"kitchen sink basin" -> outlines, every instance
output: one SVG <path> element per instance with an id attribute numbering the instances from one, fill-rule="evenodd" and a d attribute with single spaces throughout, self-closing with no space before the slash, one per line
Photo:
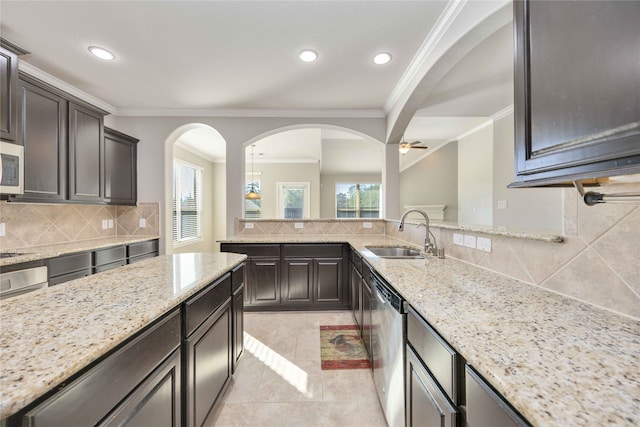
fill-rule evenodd
<path id="1" fill-rule="evenodd" d="M 404 247 L 371 247 L 367 246 L 366 249 L 374 255 L 381 258 L 409 259 L 416 259 L 425 258 L 419 251 L 412 249 Z"/>

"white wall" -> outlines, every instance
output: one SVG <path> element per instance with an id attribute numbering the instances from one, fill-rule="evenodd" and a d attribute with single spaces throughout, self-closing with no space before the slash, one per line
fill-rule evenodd
<path id="1" fill-rule="evenodd" d="M 406 205 L 447 205 L 445 212 L 445 221 L 458 222 L 458 143 L 453 141 L 424 158 L 414 165 L 400 173 L 400 189 L 399 194 L 400 210 L 404 211 Z"/>
<path id="2" fill-rule="evenodd" d="M 226 239 L 226 190 L 226 164 L 222 163 L 213 163 L 213 192 L 212 196 L 213 206 L 213 236 L 215 240 L 213 247 L 215 251 L 219 251 L 219 244 L 217 241 Z"/>
<path id="3" fill-rule="evenodd" d="M 494 147 L 493 196 L 494 200 L 493 225 L 519 229 L 562 232 L 563 205 L 561 188 L 536 188 L 510 189 L 506 187 L 514 181 L 514 117 L 512 113 L 507 116 L 494 122 Z M 498 209 L 498 201 L 506 201 L 507 209 Z"/>
<path id="4" fill-rule="evenodd" d="M 458 223 L 463 224 L 493 225 L 493 129 L 493 125 L 488 125 L 469 135 L 459 139 L 458 144 Z"/>
<path id="5" fill-rule="evenodd" d="M 320 177 L 321 192 L 320 202 L 321 206 L 320 213 L 320 218 L 332 219 L 336 217 L 336 206 L 335 187 L 336 183 L 381 183 L 381 174 L 321 174 Z M 381 189 L 384 193 L 384 188 Z"/>
<path id="6" fill-rule="evenodd" d="M 166 141 L 180 127 L 194 123 L 200 123 L 213 127 L 222 135 L 227 144 L 226 149 L 226 225 L 227 235 L 232 235 L 234 219 L 243 217 L 243 198 L 245 171 L 244 158 L 244 146 L 268 135 L 289 128 L 312 127 L 330 127 L 350 130 L 378 141 L 383 141 L 385 133 L 385 118 L 310 118 L 292 117 L 288 118 L 274 117 L 156 117 L 108 116 L 105 121 L 108 126 L 140 139 L 138 146 L 138 199 L 144 201 L 157 201 L 166 206 L 165 187 L 165 171 L 170 163 Z M 388 170 L 389 180 L 398 175 L 398 165 L 395 161 L 395 170 Z M 161 224 L 167 219 L 161 214 Z M 389 188 L 398 188 L 393 183 Z M 397 206 L 390 208 L 397 211 Z"/>
<path id="7" fill-rule="evenodd" d="M 262 217 L 271 219 L 280 218 L 277 213 L 277 198 L 277 182 L 309 182 L 310 186 L 310 219 L 315 219 L 320 217 L 320 174 L 318 163 L 257 163 L 253 165 L 255 174 L 262 173 L 255 178 L 261 181 L 262 193 Z M 250 170 L 250 163 L 245 166 Z"/>
<path id="8" fill-rule="evenodd" d="M 214 229 L 214 218 L 218 215 L 223 215 L 223 212 L 217 212 L 214 207 L 214 200 L 212 196 L 215 191 L 217 185 L 214 178 L 214 164 L 206 160 L 201 157 L 174 145 L 173 150 L 173 155 L 175 159 L 179 159 L 202 168 L 202 218 L 201 222 L 202 240 L 195 243 L 185 244 L 175 247 L 172 245 L 166 245 L 166 253 L 176 253 L 213 251 L 216 247 Z M 167 233 L 171 226 L 171 221 L 167 221 L 168 228 Z"/>

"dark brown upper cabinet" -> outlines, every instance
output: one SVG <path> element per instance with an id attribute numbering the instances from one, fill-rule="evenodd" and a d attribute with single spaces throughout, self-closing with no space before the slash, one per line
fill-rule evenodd
<path id="1" fill-rule="evenodd" d="M 18 68 L 18 55 L 1 46 L 0 49 L 0 139 L 7 141 L 16 143 L 18 142 L 17 131 L 17 109 L 16 104 L 17 100 Z"/>
<path id="2" fill-rule="evenodd" d="M 26 202 L 57 202 L 64 201 L 67 196 L 67 123 L 68 113 L 67 109 L 68 101 L 60 95 L 46 89 L 36 81 L 23 76 L 19 82 L 20 142 L 24 147 L 24 194 L 12 196 L 10 200 Z"/>
<path id="3" fill-rule="evenodd" d="M 103 203 L 104 189 L 104 129 L 103 114 L 84 106 L 69 101 L 69 199 L 73 201 L 95 203 Z"/>
<path id="4" fill-rule="evenodd" d="M 104 201 L 110 204 L 123 205 L 135 205 L 137 198 L 137 146 L 138 140 L 132 137 L 109 128 L 104 127 Z"/>
<path id="5" fill-rule="evenodd" d="M 640 1 L 541 1 L 515 0 L 514 5 L 515 39 L 515 181 L 511 186 L 518 187 L 564 184 L 574 181 L 640 172 L 640 62 L 638 54 L 638 45 L 640 38 Z"/>

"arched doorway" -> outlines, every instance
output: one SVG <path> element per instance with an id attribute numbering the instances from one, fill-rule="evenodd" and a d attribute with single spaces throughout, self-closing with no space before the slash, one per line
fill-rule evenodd
<path id="1" fill-rule="evenodd" d="M 165 143 L 165 199 L 164 208 L 165 254 L 185 252 L 216 251 L 220 248 L 217 241 L 226 237 L 226 151 L 226 141 L 218 131 L 209 125 L 198 123 L 191 123 L 179 127 L 170 134 Z"/>

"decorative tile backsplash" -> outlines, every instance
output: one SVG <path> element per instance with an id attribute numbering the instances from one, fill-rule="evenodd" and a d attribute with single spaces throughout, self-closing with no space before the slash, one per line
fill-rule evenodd
<path id="1" fill-rule="evenodd" d="M 107 237 L 120 236 L 159 235 L 159 202 L 139 202 L 137 206 L 117 206 L 62 204 L 27 204 L 0 202 L 0 223 L 5 223 L 5 236 L 0 236 L 0 250 L 13 250 L 35 246 L 86 240 Z M 144 218 L 146 223 L 144 228 L 139 227 L 141 218 Z M 112 224 L 111 228 L 102 229 L 103 220 L 108 227 Z"/>
<path id="2" fill-rule="evenodd" d="M 484 235 L 492 240 L 491 253 L 452 244 L 454 231 L 431 227 L 439 245 L 444 246 L 446 255 L 510 277 L 566 295 L 585 302 L 636 318 L 640 318 L 640 207 L 636 205 L 614 204 L 602 204 L 590 207 L 583 203 L 574 189 L 565 189 L 564 194 L 564 243 L 555 243 L 491 235 Z M 385 234 L 419 245 L 424 239 L 424 228 L 406 227 L 403 233 L 397 232 L 397 222 L 388 221 Z M 611 185 L 606 191 L 616 192 Z M 464 232 L 478 236 L 483 234 Z"/>
<path id="3" fill-rule="evenodd" d="M 278 235 L 325 235 L 329 234 L 342 235 L 371 234 L 385 234 L 385 221 L 380 219 L 354 219 L 338 220 L 334 219 L 294 220 L 242 220 L 236 218 L 234 226 L 234 235 L 239 236 Z M 247 228 L 247 224 L 250 224 L 251 228 Z"/>

